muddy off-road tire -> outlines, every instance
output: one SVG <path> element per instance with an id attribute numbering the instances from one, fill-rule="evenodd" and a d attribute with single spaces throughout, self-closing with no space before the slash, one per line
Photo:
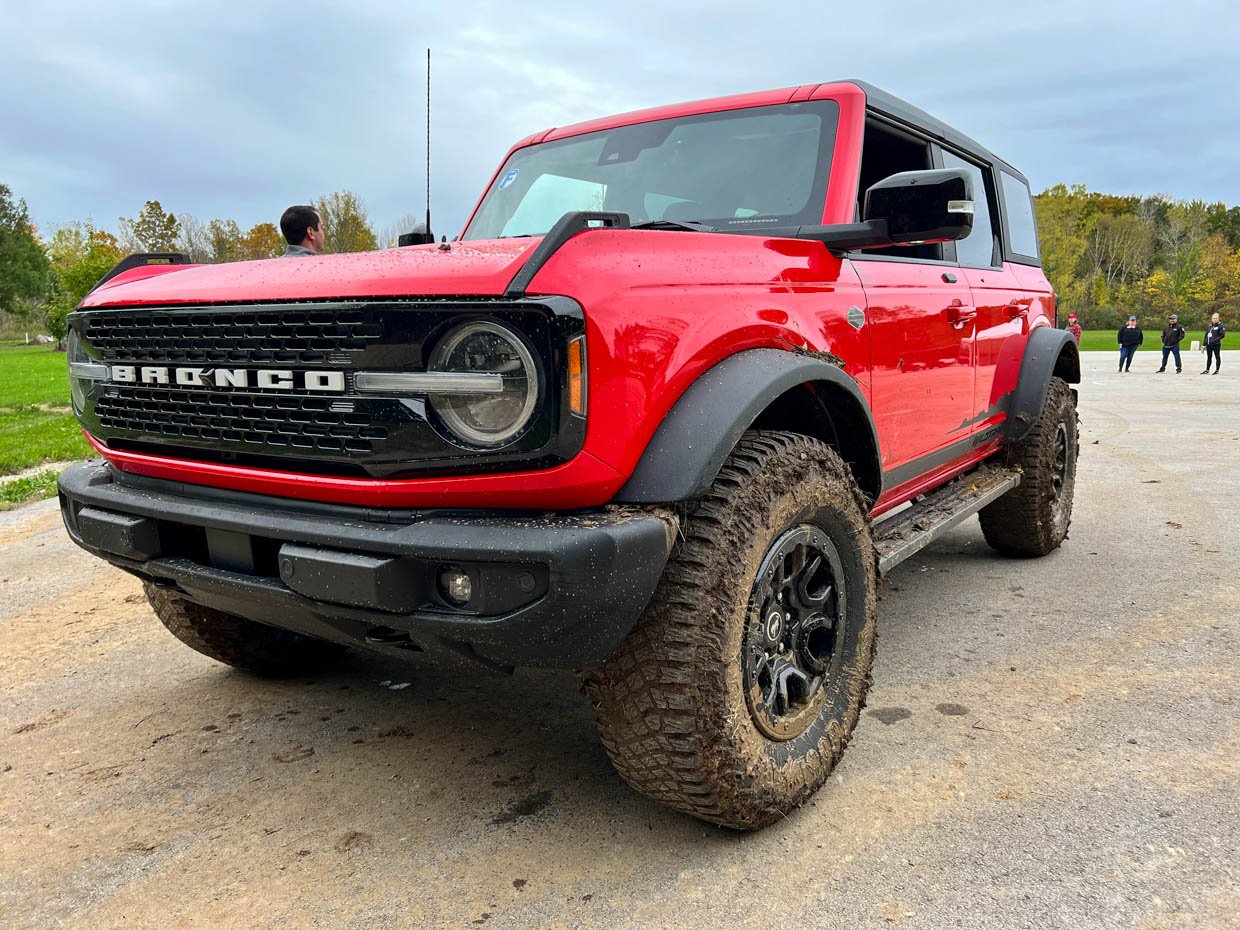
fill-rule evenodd
<path id="1" fill-rule="evenodd" d="M 335 663 L 345 651 L 344 646 L 303 636 L 193 603 L 165 589 L 146 583 L 144 589 L 151 606 L 162 623 L 174 636 L 193 649 L 224 664 L 264 677 L 281 678 L 313 672 Z"/>
<path id="2" fill-rule="evenodd" d="M 1067 383 L 1058 377 L 1051 379 L 1043 412 L 1026 437 L 1009 448 L 1006 453 L 1007 465 L 1021 468 L 1022 484 L 979 512 L 980 524 L 987 543 L 998 552 L 1018 556 L 1043 556 L 1057 548 L 1067 536 L 1071 519 L 1077 459 L 1079 455 L 1078 416 L 1074 397 Z"/>
<path id="3" fill-rule="evenodd" d="M 813 796 L 839 759 L 857 722 L 869 684 L 876 639 L 876 565 L 866 502 L 840 457 L 824 444 L 796 433 L 753 431 L 739 442 L 708 493 L 687 508 L 682 533 L 650 605 L 628 638 L 604 664 L 585 677 L 603 743 L 617 771 L 640 793 L 696 817 L 734 829 L 755 830 L 780 818 Z"/>

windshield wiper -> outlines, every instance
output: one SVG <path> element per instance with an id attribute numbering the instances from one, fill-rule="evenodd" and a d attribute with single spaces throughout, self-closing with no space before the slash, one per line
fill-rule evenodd
<path id="1" fill-rule="evenodd" d="M 694 221 L 683 221 L 663 219 L 657 219 L 634 224 L 629 228 L 634 229 L 649 229 L 680 230 L 702 232 L 715 232 L 718 228 Z"/>

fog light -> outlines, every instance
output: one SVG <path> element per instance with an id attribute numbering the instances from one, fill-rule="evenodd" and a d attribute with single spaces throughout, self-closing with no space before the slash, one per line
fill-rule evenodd
<path id="1" fill-rule="evenodd" d="M 472 594 L 472 583 L 470 577 L 467 573 L 456 568 L 446 568 L 440 571 L 438 581 L 440 592 L 449 603 L 458 606 L 463 606 L 467 604 Z"/>

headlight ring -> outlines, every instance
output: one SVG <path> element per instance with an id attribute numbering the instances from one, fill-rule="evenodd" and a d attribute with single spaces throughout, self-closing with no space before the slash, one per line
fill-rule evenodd
<path id="1" fill-rule="evenodd" d="M 537 408 L 541 386 L 538 369 L 532 353 L 519 335 L 507 327 L 491 321 L 476 321 L 460 325 L 446 334 L 431 353 L 427 371 L 449 373 L 494 373 L 503 376 L 503 390 L 496 393 L 430 393 L 428 397 L 431 406 L 445 427 L 459 440 L 472 446 L 490 449 L 501 447 L 517 439 L 530 423 Z"/>

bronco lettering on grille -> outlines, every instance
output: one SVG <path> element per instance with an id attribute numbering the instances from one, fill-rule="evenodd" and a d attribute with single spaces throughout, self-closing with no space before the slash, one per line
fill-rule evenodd
<path id="1" fill-rule="evenodd" d="M 346 389 L 344 373 L 339 371 L 298 371 L 279 369 L 213 368 L 112 365 L 109 371 L 110 380 L 117 383 L 163 385 L 174 384 L 187 387 L 232 387 L 243 388 L 254 387 L 267 389 L 288 390 L 300 389 L 341 393 Z"/>

